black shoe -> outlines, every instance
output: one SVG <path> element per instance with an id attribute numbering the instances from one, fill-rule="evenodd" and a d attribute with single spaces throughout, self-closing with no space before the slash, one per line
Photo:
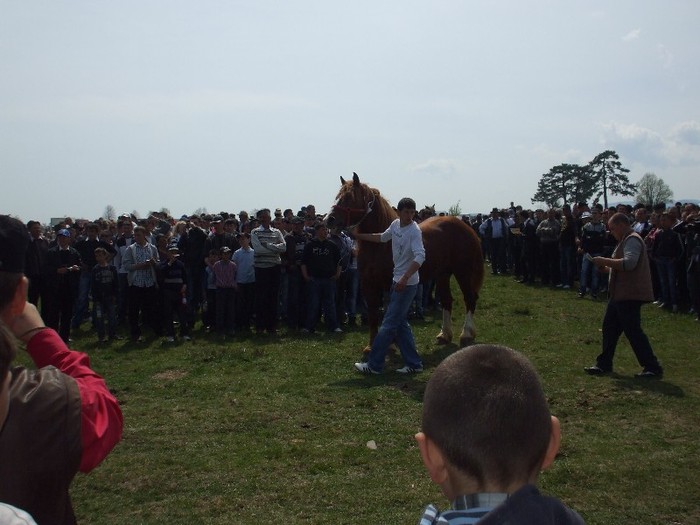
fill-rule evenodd
<path id="1" fill-rule="evenodd" d="M 605 369 L 598 366 L 598 365 L 594 365 L 589 367 L 584 367 L 584 371 L 590 375 L 603 375 L 608 374 L 612 372 L 612 370 Z"/>
<path id="2" fill-rule="evenodd" d="M 653 371 L 645 369 L 642 372 L 635 374 L 636 379 L 637 378 L 650 379 L 661 379 L 663 376 L 663 370 Z"/>

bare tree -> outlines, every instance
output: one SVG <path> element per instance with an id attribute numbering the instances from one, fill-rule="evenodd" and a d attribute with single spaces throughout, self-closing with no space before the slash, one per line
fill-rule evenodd
<path id="1" fill-rule="evenodd" d="M 669 186 L 660 178 L 653 173 L 646 173 L 637 184 L 636 202 L 650 206 L 668 201 L 673 198 L 673 193 Z"/>
<path id="2" fill-rule="evenodd" d="M 114 207 L 110 204 L 108 204 L 105 208 L 103 214 L 103 218 L 109 221 L 111 221 L 115 220 L 116 216 L 116 212 Z"/>

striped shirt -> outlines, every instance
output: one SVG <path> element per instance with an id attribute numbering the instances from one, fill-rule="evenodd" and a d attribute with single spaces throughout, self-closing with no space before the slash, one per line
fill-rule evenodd
<path id="1" fill-rule="evenodd" d="M 262 268 L 270 268 L 281 264 L 281 253 L 286 252 L 286 243 L 283 235 L 280 230 L 272 227 L 265 229 L 262 225 L 251 231 L 251 244 L 254 251 L 254 261 L 255 267 Z"/>
<path id="2" fill-rule="evenodd" d="M 222 259 L 216 262 L 213 267 L 213 272 L 215 276 L 215 280 L 217 289 L 222 288 L 236 288 L 236 273 L 237 269 L 236 264 L 231 261 L 226 261 Z"/>

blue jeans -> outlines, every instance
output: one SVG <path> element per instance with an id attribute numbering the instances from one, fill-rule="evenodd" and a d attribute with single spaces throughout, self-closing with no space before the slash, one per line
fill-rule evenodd
<path id="1" fill-rule="evenodd" d="M 378 372 L 383 371 L 386 354 L 391 343 L 396 340 L 404 362 L 408 366 L 414 368 L 422 368 L 422 361 L 417 352 L 415 342 L 410 325 L 407 320 L 408 311 L 416 294 L 418 284 L 408 286 L 401 292 L 395 291 L 395 283 L 391 286 L 389 302 L 381 325 L 372 345 L 368 363 L 371 369 Z"/>
<path id="2" fill-rule="evenodd" d="M 339 327 L 337 320 L 335 303 L 336 281 L 330 278 L 319 278 L 313 277 L 307 282 L 308 298 L 308 307 L 306 327 L 309 331 L 314 331 L 319 317 L 319 306 L 322 306 L 324 318 L 327 329 L 332 331 Z"/>
<path id="3" fill-rule="evenodd" d="M 664 257 L 656 259 L 656 263 L 661 289 L 662 301 L 667 306 L 677 305 L 676 271 L 676 262 L 673 258 Z"/>
<path id="4" fill-rule="evenodd" d="M 593 263 L 585 255 L 582 259 L 582 265 L 580 279 L 580 286 L 579 291 L 584 294 L 590 287 L 591 295 L 597 295 L 599 288 L 600 273 Z M 593 257 L 599 256 L 601 254 L 589 254 Z M 589 288 L 589 275 L 591 283 Z"/>
<path id="5" fill-rule="evenodd" d="M 576 250 L 574 246 L 561 246 L 559 251 L 560 259 L 560 278 L 563 285 L 573 286 L 575 273 L 576 273 Z"/>

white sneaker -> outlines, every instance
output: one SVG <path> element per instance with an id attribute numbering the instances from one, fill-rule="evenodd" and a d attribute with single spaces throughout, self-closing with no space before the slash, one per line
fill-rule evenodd
<path id="1" fill-rule="evenodd" d="M 190 341 L 193 339 L 188 335 L 186 335 L 181 338 L 185 341 Z"/>
<path id="2" fill-rule="evenodd" d="M 171 343 L 175 342 L 175 338 L 171 336 L 169 336 L 165 338 L 165 342 L 167 343 Z"/>
<path id="3" fill-rule="evenodd" d="M 334 333 L 341 333 L 344 331 L 339 327 L 338 327 L 333 330 Z"/>
<path id="4" fill-rule="evenodd" d="M 422 366 L 417 368 L 411 367 L 407 365 L 403 367 L 395 370 L 397 373 L 406 374 L 411 374 L 418 373 L 423 371 L 423 367 Z"/>
<path id="5" fill-rule="evenodd" d="M 365 374 L 373 374 L 378 375 L 381 373 L 379 372 L 374 370 L 365 362 L 356 362 L 354 365 L 355 369 L 359 372 Z"/>

